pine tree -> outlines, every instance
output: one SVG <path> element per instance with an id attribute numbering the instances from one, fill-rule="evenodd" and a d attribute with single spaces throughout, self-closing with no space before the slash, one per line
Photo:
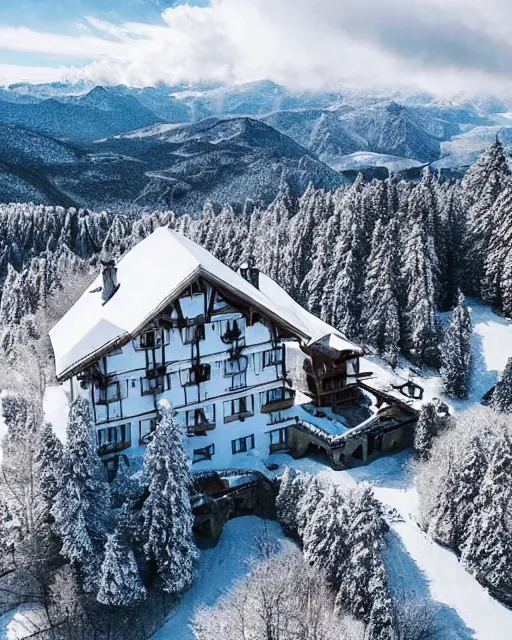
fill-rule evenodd
<path id="1" fill-rule="evenodd" d="M 464 448 L 454 467 L 455 487 L 453 498 L 454 529 L 452 538 L 454 548 L 461 551 L 467 540 L 470 530 L 470 524 L 474 517 L 479 494 L 487 466 L 487 461 L 479 437 L 472 437 Z"/>
<path id="2" fill-rule="evenodd" d="M 302 299 L 301 292 L 301 286 L 304 279 L 311 268 L 311 249 L 313 242 L 315 222 L 315 215 L 316 195 L 314 187 L 310 184 L 299 201 L 297 214 L 290 221 L 288 241 L 283 257 L 283 284 L 289 294 L 304 306 L 307 301 Z"/>
<path id="3" fill-rule="evenodd" d="M 330 486 L 319 502 L 315 510 L 303 530 L 303 550 L 306 561 L 324 572 L 330 584 L 336 589 L 340 586 L 345 563 L 348 556 L 347 539 L 349 524 L 350 503 L 347 497 L 343 496 L 337 486 Z"/>
<path id="4" fill-rule="evenodd" d="M 421 408 L 419 418 L 415 428 L 414 447 L 415 452 L 418 458 L 422 460 L 428 460 L 430 456 L 430 452 L 434 439 L 446 428 L 447 424 L 446 417 L 439 414 L 439 405 L 435 402 L 427 402 Z"/>
<path id="5" fill-rule="evenodd" d="M 158 425 L 144 456 L 143 476 L 148 488 L 148 495 L 142 509 L 143 525 L 142 536 L 146 557 L 150 562 L 154 562 L 164 590 L 171 594 L 176 595 L 184 592 L 192 582 L 197 551 L 193 539 L 193 518 L 190 501 L 190 490 L 192 485 L 187 456 L 184 449 L 182 428 L 168 407 L 161 406 L 159 410 Z"/>
<path id="6" fill-rule="evenodd" d="M 61 554 L 80 568 L 89 587 L 93 584 L 97 569 L 98 549 L 105 537 L 105 526 L 109 513 L 109 504 L 110 498 L 108 485 L 102 478 L 103 470 L 91 437 L 93 427 L 88 405 L 84 399 L 78 398 L 70 405 L 67 429 L 67 443 L 63 454 L 61 475 L 51 511 L 54 521 L 54 528 L 62 543 Z"/>
<path id="7" fill-rule="evenodd" d="M 306 490 L 306 487 L 310 480 L 310 476 L 287 466 L 284 471 L 280 479 L 279 492 L 276 498 L 276 508 L 278 520 L 285 534 L 293 538 L 298 537 L 298 525 L 297 521 L 298 511 L 298 505 Z"/>
<path id="8" fill-rule="evenodd" d="M 140 579 L 138 568 L 132 550 L 123 544 L 117 532 L 107 537 L 103 562 L 101 568 L 97 598 L 98 602 L 110 606 L 132 606 L 145 599 L 147 592 Z"/>
<path id="9" fill-rule="evenodd" d="M 509 261 L 512 260 L 512 188 L 508 187 L 503 190 L 496 200 L 489 214 L 490 224 L 488 245 L 484 259 L 484 271 L 481 289 L 482 297 L 496 308 L 504 309 L 506 313 L 510 312 L 510 307 L 505 308 L 505 304 L 510 298 L 509 282 L 507 277 Z"/>
<path id="10" fill-rule="evenodd" d="M 324 494 L 324 490 L 319 481 L 314 476 L 309 483 L 304 494 L 298 503 L 297 507 L 298 511 L 297 516 L 297 531 L 299 538 L 302 538 L 306 527 Z"/>
<path id="11" fill-rule="evenodd" d="M 453 311 L 447 328 L 441 350 L 442 367 L 440 371 L 445 393 L 460 399 L 467 399 L 469 391 L 469 385 L 471 370 L 471 348 L 472 326 L 471 317 L 463 295 L 459 290 L 457 305 Z"/>
<path id="12" fill-rule="evenodd" d="M 400 338 L 399 305 L 396 290 L 398 284 L 397 261 L 397 246 L 398 238 L 395 219 L 391 219 L 385 227 L 380 219 L 376 223 L 372 240 L 372 248 L 364 287 L 362 320 L 365 338 L 378 349 L 379 353 L 394 366 L 397 364 Z"/>
<path id="13" fill-rule="evenodd" d="M 507 363 L 497 383 L 491 399 L 491 406 L 498 411 L 508 413 L 512 413 L 512 358 L 510 358 Z"/>
<path id="14" fill-rule="evenodd" d="M 368 589 L 369 595 L 372 601 L 372 605 L 367 626 L 365 632 L 365 640 L 396 640 L 397 636 L 394 629 L 395 623 L 393 616 L 393 607 L 388 587 L 386 572 L 383 563 L 378 563 L 370 580 Z"/>
<path id="15" fill-rule="evenodd" d="M 41 498 L 41 510 L 45 519 L 47 519 L 59 486 L 63 454 L 63 447 L 61 442 L 56 436 L 50 423 L 44 423 L 40 428 L 38 434 L 38 445 L 35 459 L 37 467 L 37 476 L 39 493 Z"/>
<path id="16" fill-rule="evenodd" d="M 404 270 L 403 285 L 407 294 L 407 299 L 405 311 L 405 321 L 404 344 L 405 349 L 417 363 L 436 366 L 438 362 L 438 340 L 435 304 L 435 292 L 433 266 L 429 258 L 428 241 L 425 231 L 420 222 L 415 221 L 411 229 L 404 255 Z"/>
<path id="17" fill-rule="evenodd" d="M 510 488 L 512 484 L 512 447 L 507 435 L 502 433 L 494 444 L 492 458 L 483 480 L 474 515 L 470 522 L 470 532 L 462 553 L 462 561 L 468 569 L 472 573 L 499 598 L 512 603 L 512 537 L 505 517 L 510 507 Z"/>
<path id="18" fill-rule="evenodd" d="M 429 171 L 425 171 L 421 181 L 411 190 L 408 201 L 407 224 L 407 234 L 403 251 L 402 286 L 406 292 L 404 319 L 403 345 L 406 351 L 417 363 L 438 366 L 438 342 L 436 312 L 438 268 L 438 259 L 435 248 L 436 221 L 439 220 L 432 176 Z"/>
<path id="19" fill-rule="evenodd" d="M 493 226 L 493 207 L 497 199 L 510 182 L 510 170 L 504 153 L 502 144 L 497 139 L 494 144 L 480 155 L 476 162 L 468 171 L 462 181 L 461 186 L 466 208 L 469 210 L 466 240 L 464 244 L 464 259 L 463 272 L 464 276 L 463 289 L 468 294 L 477 296 L 481 295 L 481 285 L 483 281 L 485 260 L 489 253 L 489 247 Z"/>
<path id="20" fill-rule="evenodd" d="M 378 576 L 382 562 L 381 554 L 383 543 L 383 535 L 387 527 L 382 517 L 379 503 L 375 499 L 371 486 L 364 485 L 359 487 L 354 499 L 352 515 L 346 542 L 349 550 L 349 556 L 339 595 L 340 599 L 356 618 L 366 620 L 370 616 L 373 605 L 373 599 L 370 587 L 372 580 Z"/>

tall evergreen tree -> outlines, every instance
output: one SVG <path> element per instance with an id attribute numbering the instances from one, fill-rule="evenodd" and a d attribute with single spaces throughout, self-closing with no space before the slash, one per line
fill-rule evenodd
<path id="1" fill-rule="evenodd" d="M 395 622 L 393 618 L 393 608 L 388 586 L 386 572 L 383 564 L 381 561 L 376 567 L 373 575 L 371 576 L 368 588 L 369 595 L 372 601 L 372 605 L 365 633 L 365 640 L 396 640 L 397 636 L 395 632 Z"/>
<path id="2" fill-rule="evenodd" d="M 318 480 L 314 476 L 307 486 L 306 490 L 298 503 L 297 507 L 298 511 L 297 516 L 297 532 L 300 538 L 303 536 L 305 528 L 313 515 L 320 501 L 324 494 L 324 489 Z"/>
<path id="3" fill-rule="evenodd" d="M 158 424 L 144 457 L 143 476 L 148 489 L 148 495 L 142 509 L 143 524 L 142 535 L 146 557 L 150 562 L 154 562 L 164 590 L 173 595 L 181 594 L 190 586 L 194 573 L 194 565 L 197 555 L 192 533 L 193 519 L 190 501 L 190 492 L 192 485 L 187 456 L 183 444 L 183 429 L 168 407 L 160 406 Z"/>
<path id="4" fill-rule="evenodd" d="M 489 252 L 489 245 L 492 233 L 494 212 L 493 207 L 496 201 L 502 192 L 510 183 L 510 171 L 501 142 L 497 139 L 495 143 L 481 154 L 474 165 L 469 169 L 461 183 L 462 191 L 466 206 L 469 211 L 468 217 L 467 234 L 464 248 L 463 289 L 468 295 L 481 296 L 481 286 L 484 276 L 484 265 Z"/>
<path id="5" fill-rule="evenodd" d="M 441 359 L 442 363 L 441 374 L 445 393 L 461 399 L 467 399 L 468 395 L 471 370 L 471 348 L 472 326 L 471 317 L 463 293 L 459 292 L 457 304 L 451 315 L 441 349 Z"/>
<path id="6" fill-rule="evenodd" d="M 56 436 L 50 423 L 44 423 L 40 428 L 38 434 L 38 444 L 35 458 L 37 470 L 37 476 L 41 510 L 44 518 L 47 519 L 54 500 L 58 490 L 62 465 L 63 451 L 63 447 L 60 441 Z"/>
<path id="7" fill-rule="evenodd" d="M 507 362 L 507 363 L 497 383 L 491 399 L 491 403 L 494 409 L 501 412 L 512 413 L 512 357 Z"/>
<path id="8" fill-rule="evenodd" d="M 379 576 L 385 576 L 381 569 L 382 562 L 381 553 L 383 546 L 383 535 L 387 528 L 381 514 L 380 504 L 376 501 L 371 486 L 360 486 L 355 496 L 349 531 L 346 541 L 349 552 L 349 556 L 340 591 L 340 599 L 357 619 L 367 620 L 371 614 L 374 603 L 372 595 L 377 589 L 372 580 Z M 385 589 L 386 585 L 382 583 L 381 588 Z"/>
<path id="9" fill-rule="evenodd" d="M 330 486 L 320 501 L 305 527 L 303 533 L 303 550 L 306 561 L 324 572 L 330 585 L 337 589 L 340 587 L 345 566 L 348 555 L 347 540 L 349 525 L 350 503 L 348 497 L 343 496 L 337 486 Z"/>
<path id="10" fill-rule="evenodd" d="M 470 532 L 462 553 L 462 561 L 471 572 L 499 598 L 512 603 L 512 536 L 505 516 L 510 508 L 510 488 L 512 484 L 512 448 L 508 435 L 503 433 L 497 439 L 493 448 L 492 459 L 483 479 L 474 516 L 470 522 Z"/>
<path id="11" fill-rule="evenodd" d="M 364 337 L 377 348 L 380 354 L 395 367 L 399 351 L 400 331 L 399 310 L 396 292 L 398 285 L 397 260 L 397 239 L 396 219 L 391 219 L 386 225 L 379 219 L 376 224 L 372 240 L 372 248 L 364 287 L 362 323 L 364 328 Z"/>
<path id="12" fill-rule="evenodd" d="M 310 270 L 312 261 L 311 249 L 313 242 L 315 222 L 315 211 L 317 196 L 314 188 L 311 183 L 299 200 L 297 213 L 290 221 L 288 242 L 285 248 L 283 258 L 283 279 L 282 283 L 290 295 L 296 299 L 300 304 L 305 305 L 307 301 L 302 298 L 301 286 L 305 277 Z"/>
<path id="13" fill-rule="evenodd" d="M 428 237 L 427 231 L 420 220 L 413 220 L 405 249 L 404 259 L 403 282 L 407 296 L 404 320 L 405 327 L 403 344 L 407 353 L 418 363 L 438 366 L 438 338 L 435 302 L 436 296 L 434 280 L 434 270 L 436 266 L 431 262 L 432 257 L 429 248 L 431 241 Z"/>
<path id="14" fill-rule="evenodd" d="M 287 466 L 284 471 L 280 479 L 279 492 L 276 498 L 276 508 L 278 520 L 285 534 L 293 538 L 298 538 L 298 505 L 305 493 L 307 484 L 311 479 L 309 475 Z"/>
<path id="15" fill-rule="evenodd" d="M 92 440 L 93 426 L 87 402 L 79 397 L 70 405 L 67 429 L 67 443 L 63 452 L 61 476 L 51 511 L 54 521 L 54 529 L 62 543 L 61 554 L 81 570 L 87 585 L 91 586 L 96 579 L 98 551 L 105 537 L 106 520 L 109 514 L 109 486 L 103 479 L 103 469 Z"/>
<path id="16" fill-rule="evenodd" d="M 132 550 L 122 542 L 120 536 L 117 532 L 108 536 L 105 546 L 104 558 L 101 568 L 97 598 L 98 602 L 111 606 L 133 606 L 144 600 L 147 594 L 146 590 L 140 579 L 138 568 Z"/>
<path id="17" fill-rule="evenodd" d="M 419 418 L 415 428 L 414 447 L 415 452 L 418 458 L 422 460 L 428 460 L 434 439 L 447 427 L 448 421 L 443 412 L 439 412 L 439 402 L 426 402 L 421 408 Z"/>

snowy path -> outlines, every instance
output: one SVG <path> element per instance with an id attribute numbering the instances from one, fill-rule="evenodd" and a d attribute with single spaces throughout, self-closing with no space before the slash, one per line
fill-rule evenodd
<path id="1" fill-rule="evenodd" d="M 232 583 L 246 575 L 249 569 L 248 560 L 258 556 L 257 542 L 258 536 L 267 534 L 272 537 L 285 538 L 277 522 L 263 520 L 253 516 L 247 516 L 229 521 L 225 526 L 219 542 L 215 547 L 202 551 L 201 555 L 198 575 L 193 586 L 167 618 L 164 624 L 150 640 L 193 640 L 193 635 L 188 626 L 196 608 L 202 604 L 211 605 L 229 588 Z"/>

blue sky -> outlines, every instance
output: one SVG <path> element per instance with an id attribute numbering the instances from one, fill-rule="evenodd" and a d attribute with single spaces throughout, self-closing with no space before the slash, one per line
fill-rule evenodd
<path id="1" fill-rule="evenodd" d="M 337 89 L 341 87 L 410 88 L 452 96 L 460 92 L 512 95 L 512 0 L 315 0 L 0 0 L 0 86 L 16 81 L 85 80 L 98 84 L 154 85 L 158 83 L 194 83 L 200 81 L 235 83 L 268 78 L 297 89 Z"/>

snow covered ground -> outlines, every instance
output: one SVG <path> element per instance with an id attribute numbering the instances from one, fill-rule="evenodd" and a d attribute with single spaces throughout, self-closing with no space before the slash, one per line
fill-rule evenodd
<path id="1" fill-rule="evenodd" d="M 326 460 L 310 458 L 295 461 L 285 453 L 271 456 L 273 462 L 292 465 L 318 475 L 324 482 L 334 482 L 346 487 L 362 481 L 369 481 L 374 485 L 376 495 L 388 510 L 391 528 L 386 557 L 392 587 L 406 600 L 431 600 L 439 606 L 437 622 L 442 640 L 510 640 L 512 636 L 512 611 L 495 601 L 460 564 L 452 552 L 439 546 L 420 530 L 416 523 L 417 496 L 408 467 L 411 453 L 403 452 L 392 456 L 384 457 L 370 465 L 346 471 L 334 471 L 326 466 Z M 278 524 L 249 517 L 231 521 L 226 526 L 217 546 L 202 552 L 198 580 L 152 640 L 193 640 L 188 625 L 195 608 L 202 603 L 211 604 L 237 579 L 245 575 L 248 570 L 246 561 L 257 554 L 256 537 L 267 527 L 270 534 L 282 537 Z M 512 353 L 512 322 L 493 313 L 488 306 L 478 301 L 470 300 L 474 327 L 473 346 L 473 376 L 470 399 L 464 402 L 450 402 L 456 411 L 464 410 L 478 401 L 495 384 L 497 376 Z M 367 358 L 366 366 L 372 367 L 377 376 L 369 384 L 377 382 L 383 387 L 396 381 L 396 375 L 376 358 Z M 425 399 L 442 396 L 439 375 L 412 377 L 425 388 Z M 404 370 L 399 372 L 401 379 L 408 373 Z"/>
<path id="2" fill-rule="evenodd" d="M 151 640 L 194 640 L 189 624 L 197 607 L 202 604 L 211 605 L 237 580 L 248 574 L 250 560 L 258 557 L 258 538 L 265 535 L 283 540 L 283 544 L 294 544 L 285 539 L 277 522 L 263 520 L 253 516 L 248 516 L 229 521 L 225 526 L 219 542 L 215 547 L 205 550 L 201 553 L 199 569 L 194 585 L 170 614 L 161 629 L 153 636 Z"/>

